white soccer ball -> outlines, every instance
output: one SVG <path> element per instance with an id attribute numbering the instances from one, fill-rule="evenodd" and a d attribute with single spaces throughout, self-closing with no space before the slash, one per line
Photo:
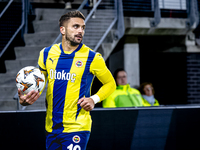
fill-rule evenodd
<path id="1" fill-rule="evenodd" d="M 33 90 L 37 91 L 41 91 L 44 87 L 45 85 L 45 77 L 43 73 L 39 70 L 40 69 L 33 66 L 28 66 L 23 68 L 17 73 L 16 80 L 16 84 L 17 88 L 18 88 L 23 92 L 21 93 L 26 94 Z"/>

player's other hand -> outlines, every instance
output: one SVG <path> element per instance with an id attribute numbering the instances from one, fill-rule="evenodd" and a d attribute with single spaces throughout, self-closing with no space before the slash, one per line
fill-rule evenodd
<path id="1" fill-rule="evenodd" d="M 84 97 L 78 100 L 78 104 L 80 104 L 80 105 L 83 109 L 87 111 L 91 111 L 94 107 L 95 104 L 92 98 L 86 98 Z"/>
<path id="2" fill-rule="evenodd" d="M 33 91 L 35 90 L 30 91 L 27 95 L 23 95 L 20 89 L 18 89 L 18 94 L 20 101 L 19 99 L 20 104 L 24 106 L 31 105 L 40 97 L 40 95 L 38 91 Z"/>

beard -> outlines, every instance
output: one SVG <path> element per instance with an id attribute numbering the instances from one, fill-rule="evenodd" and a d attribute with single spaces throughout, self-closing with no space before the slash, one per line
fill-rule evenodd
<path id="1" fill-rule="evenodd" d="M 68 35 L 67 33 L 65 37 L 67 42 L 68 40 L 72 46 L 76 46 L 80 44 L 82 41 L 83 40 L 75 40 L 76 34 L 74 37 L 68 36 Z M 82 38 L 82 35 L 78 35 L 81 36 Z"/>

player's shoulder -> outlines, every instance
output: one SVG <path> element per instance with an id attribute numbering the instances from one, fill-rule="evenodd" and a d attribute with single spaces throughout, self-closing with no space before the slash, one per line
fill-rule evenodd
<path id="1" fill-rule="evenodd" d="M 98 52 L 96 52 L 91 48 L 84 44 L 83 43 L 82 48 L 85 50 L 91 52 L 91 53 L 98 54 Z"/>
<path id="2" fill-rule="evenodd" d="M 82 49 L 83 47 L 84 51 L 86 51 L 90 53 L 90 55 L 95 57 L 95 59 L 99 59 L 97 58 L 102 59 L 103 58 L 101 54 L 98 52 L 96 52 L 92 49 L 84 44 L 83 43 Z"/>
<path id="3" fill-rule="evenodd" d="M 46 53 L 47 53 L 53 48 L 58 48 L 59 49 L 61 43 L 57 43 L 59 44 L 53 44 L 49 46 L 45 47 L 40 51 L 42 51 Z"/>
<path id="4" fill-rule="evenodd" d="M 90 52 L 95 54 L 97 52 L 94 52 L 94 50 L 86 45 L 84 44 L 82 44 L 82 48 L 81 48 L 83 51 Z"/>

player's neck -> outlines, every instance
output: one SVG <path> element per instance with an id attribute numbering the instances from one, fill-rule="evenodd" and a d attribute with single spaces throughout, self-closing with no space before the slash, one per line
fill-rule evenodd
<path id="1" fill-rule="evenodd" d="M 70 42 L 66 41 L 62 41 L 62 45 L 63 51 L 70 52 L 72 52 L 77 49 L 79 45 L 73 46 L 73 44 L 72 46 Z"/>

